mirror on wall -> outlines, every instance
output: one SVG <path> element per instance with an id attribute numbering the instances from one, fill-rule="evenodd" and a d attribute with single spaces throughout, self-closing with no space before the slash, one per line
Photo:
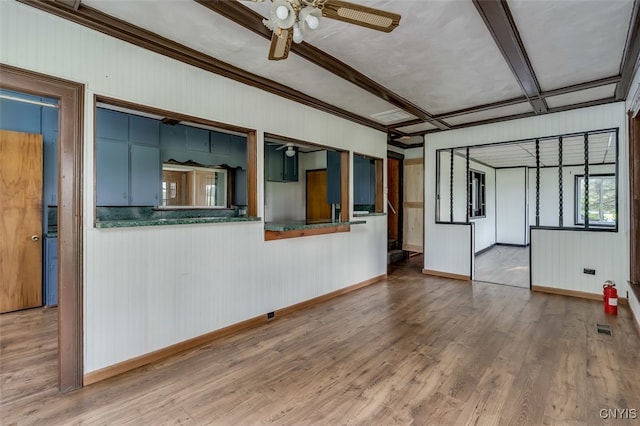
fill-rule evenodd
<path id="1" fill-rule="evenodd" d="M 182 206 L 195 207 L 215 207 L 224 208 L 227 204 L 227 170 L 219 168 L 212 168 L 178 165 L 165 163 L 162 167 L 162 206 L 178 207 Z"/>

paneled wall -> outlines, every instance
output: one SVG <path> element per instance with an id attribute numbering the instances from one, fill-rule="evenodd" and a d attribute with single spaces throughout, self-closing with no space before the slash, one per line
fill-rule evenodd
<path id="1" fill-rule="evenodd" d="M 84 229 L 84 370 L 91 372 L 199 335 L 375 277 L 386 273 L 386 217 L 369 217 L 366 224 L 352 226 L 351 232 L 302 238 L 265 242 L 262 222 L 109 229 L 93 229 L 94 205 L 94 122 L 93 99 L 96 94 L 258 130 L 258 194 L 259 216 L 264 214 L 263 134 L 267 132 L 386 159 L 386 134 L 376 131 L 139 48 L 13 1 L 1 1 L 0 6 L 0 62 L 83 83 L 86 87 L 84 135 L 83 211 Z"/>
<path id="2" fill-rule="evenodd" d="M 537 232 L 531 243 L 532 253 L 551 253 L 559 247 L 563 248 L 556 256 L 540 255 L 534 256 L 531 266 L 535 285 L 555 287 L 593 293 L 600 293 L 603 280 L 615 279 L 621 294 L 626 295 L 629 266 L 628 243 L 628 167 L 625 104 L 621 102 L 605 105 L 486 125 L 426 135 L 425 166 L 426 196 L 425 201 L 425 269 L 450 271 L 452 261 L 446 256 L 466 256 L 466 247 L 457 250 L 459 232 L 450 233 L 450 225 L 435 224 L 435 186 L 428 183 L 435 179 L 435 157 L 438 149 L 516 140 L 615 127 L 620 128 L 619 177 L 619 232 L 551 231 Z M 583 266 L 593 261 L 600 265 L 595 277 L 583 274 Z M 599 251 L 598 247 L 606 247 L 608 251 L 601 260 L 592 260 Z M 466 273 L 464 264 L 457 267 L 457 273 Z"/>

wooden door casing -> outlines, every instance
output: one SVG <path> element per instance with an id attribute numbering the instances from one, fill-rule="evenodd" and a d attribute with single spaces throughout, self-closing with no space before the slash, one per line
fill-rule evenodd
<path id="1" fill-rule="evenodd" d="M 0 313 L 42 306 L 42 212 L 43 170 L 42 160 L 43 140 L 41 135 L 1 130 L 0 135 L 0 204 L 2 211 L 0 218 L 0 295 Z"/>
<path id="2" fill-rule="evenodd" d="M 424 162 L 422 158 L 416 159 L 404 159 L 403 216 L 403 250 L 422 253 L 424 242 Z"/>

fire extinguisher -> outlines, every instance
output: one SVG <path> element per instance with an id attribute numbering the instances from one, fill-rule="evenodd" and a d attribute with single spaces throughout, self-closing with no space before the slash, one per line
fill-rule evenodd
<path id="1" fill-rule="evenodd" d="M 617 311 L 618 299 L 617 290 L 613 281 L 607 280 L 603 286 L 604 312 L 607 314 L 617 315 Z"/>

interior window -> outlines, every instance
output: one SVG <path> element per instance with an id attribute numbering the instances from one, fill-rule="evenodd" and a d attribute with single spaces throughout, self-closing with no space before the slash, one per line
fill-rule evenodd
<path id="1" fill-rule="evenodd" d="M 485 215 L 486 202 L 485 173 L 473 170 L 470 170 L 469 183 L 469 192 L 471 196 L 470 215 L 471 218 L 484 217 Z"/>
<path id="2" fill-rule="evenodd" d="M 240 133 L 223 131 L 209 126 L 166 119 L 152 114 L 99 104 L 96 110 L 96 206 L 101 207 L 184 207 L 231 208 L 245 209 L 248 204 L 247 189 L 247 136 Z"/>
<path id="3" fill-rule="evenodd" d="M 590 225 L 605 226 L 615 226 L 616 222 L 616 183 L 614 174 L 608 174 L 604 175 L 591 175 L 588 179 L 588 197 L 585 190 L 585 175 L 580 175 L 576 176 L 576 199 L 580 201 L 576 205 L 576 224 L 580 225 L 584 225 L 585 221 L 585 202 L 588 201 L 588 221 Z"/>
<path id="4" fill-rule="evenodd" d="M 353 201 L 355 214 L 364 214 L 378 212 L 383 212 L 383 187 L 382 182 L 383 164 L 381 159 L 373 158 L 358 154 L 353 154 L 353 188 L 354 192 Z"/>

